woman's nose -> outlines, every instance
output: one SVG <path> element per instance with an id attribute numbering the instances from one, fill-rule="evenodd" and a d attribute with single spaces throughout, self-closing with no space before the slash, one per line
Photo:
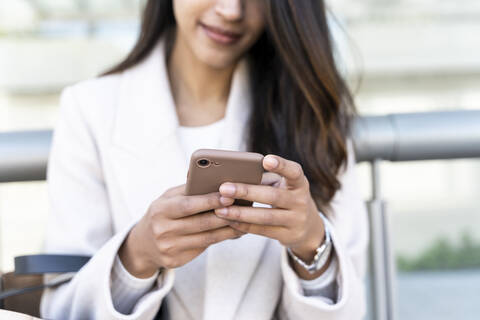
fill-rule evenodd
<path id="1" fill-rule="evenodd" d="M 227 20 L 233 21 L 240 20 L 243 18 L 244 12 L 244 3 L 243 5 L 244 0 L 218 0 L 217 3 L 215 10 L 217 14 L 221 15 L 223 17 Z"/>

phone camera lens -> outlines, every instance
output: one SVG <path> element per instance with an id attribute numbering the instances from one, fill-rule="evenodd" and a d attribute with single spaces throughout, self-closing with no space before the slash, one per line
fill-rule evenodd
<path id="1" fill-rule="evenodd" d="M 209 166 L 210 162 L 208 159 L 201 159 L 197 161 L 198 166 L 202 167 L 204 168 Z"/>

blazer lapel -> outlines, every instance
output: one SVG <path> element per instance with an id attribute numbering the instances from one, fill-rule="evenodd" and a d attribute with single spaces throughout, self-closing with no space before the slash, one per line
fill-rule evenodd
<path id="1" fill-rule="evenodd" d="M 169 188 L 181 184 L 185 183 L 186 174 L 185 165 L 185 156 L 180 146 L 175 132 L 178 125 L 178 120 L 174 103 L 170 88 L 166 67 L 164 49 L 165 41 L 161 40 L 151 53 L 144 61 L 123 73 L 120 84 L 117 110 L 112 137 L 112 160 L 118 181 L 120 185 L 130 213 L 136 218 L 143 216 L 151 202 Z"/>
<path id="2" fill-rule="evenodd" d="M 140 219 L 153 201 L 169 188 L 186 182 L 187 167 L 188 160 L 180 144 L 177 134 L 179 123 L 169 82 L 165 56 L 165 40 L 163 36 L 153 51 L 144 61 L 123 73 L 120 86 L 117 110 L 112 137 L 111 156 L 114 173 L 131 216 L 123 224 L 131 223 L 131 219 Z M 266 242 L 266 238 L 248 234 L 238 239 L 226 241 L 209 247 L 206 253 L 206 259 L 191 262 L 191 267 L 196 263 L 206 264 L 201 270 L 205 269 L 206 278 L 199 282 L 192 282 L 192 274 L 195 270 L 186 265 L 176 269 L 175 296 L 189 313 L 197 318 L 202 309 L 198 297 L 203 296 L 204 303 L 203 313 L 205 319 L 232 319 L 258 263 Z M 233 75 L 225 117 L 227 130 L 222 135 L 219 149 L 246 151 L 246 130 L 251 108 L 251 91 L 249 86 L 248 57 L 239 61 Z M 204 288 L 195 285 L 205 283 Z M 195 275 L 205 277 L 203 273 Z"/>

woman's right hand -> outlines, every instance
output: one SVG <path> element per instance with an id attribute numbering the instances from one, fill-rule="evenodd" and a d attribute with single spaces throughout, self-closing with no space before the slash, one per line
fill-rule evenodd
<path id="1" fill-rule="evenodd" d="M 134 276 L 141 278 L 151 277 L 160 268 L 175 268 L 183 265 L 192 260 L 206 249 L 210 245 L 229 239 L 237 238 L 244 234 L 228 226 L 229 222 L 216 216 L 213 211 L 214 209 L 228 206 L 233 204 L 233 199 L 221 197 L 219 192 L 203 195 L 185 196 L 185 184 L 170 189 L 150 204 L 147 212 L 137 224 L 131 230 L 119 251 L 119 257 L 126 269 Z"/>

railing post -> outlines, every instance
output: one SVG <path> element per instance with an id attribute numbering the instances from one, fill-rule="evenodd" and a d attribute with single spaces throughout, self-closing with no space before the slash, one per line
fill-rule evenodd
<path id="1" fill-rule="evenodd" d="M 3 220 L 1 208 L 0 209 L 0 273 L 3 272 L 5 272 L 3 262 L 3 236 L 4 232 L 3 231 Z M 0 200 L 1 202 L 2 191 L 1 189 L 0 192 Z M 0 285 L 1 287 L 1 283 Z"/>
<path id="2" fill-rule="evenodd" d="M 372 194 L 372 198 L 368 203 L 370 230 L 370 258 L 372 274 L 371 281 L 374 319 L 379 320 L 392 320 L 396 319 L 395 292 L 395 264 L 392 250 L 388 218 L 385 201 L 382 199 L 380 179 L 380 169 L 381 159 L 376 159 L 371 162 Z"/>

